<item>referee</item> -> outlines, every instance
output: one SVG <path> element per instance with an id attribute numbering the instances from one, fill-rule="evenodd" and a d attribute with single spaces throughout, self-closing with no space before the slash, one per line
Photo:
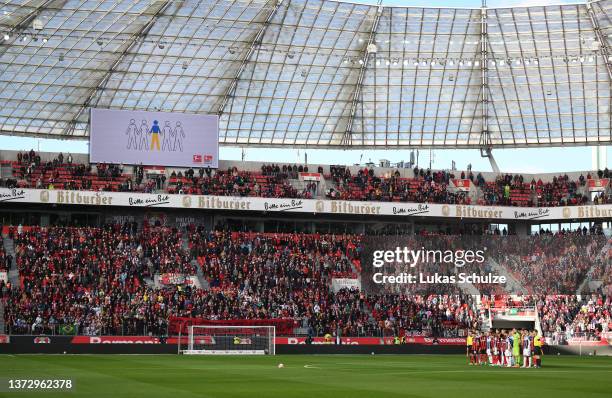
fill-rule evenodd
<path id="1" fill-rule="evenodd" d="M 468 364 L 472 364 L 471 352 L 470 354 L 470 352 L 473 341 L 472 332 L 470 331 L 468 331 L 468 335 L 466 339 L 466 355 L 468 363 Z"/>
<path id="2" fill-rule="evenodd" d="M 543 356 L 543 352 L 542 348 L 543 344 L 543 338 L 539 333 L 535 335 L 534 340 L 534 359 L 536 369 L 541 367 L 541 357 Z"/>

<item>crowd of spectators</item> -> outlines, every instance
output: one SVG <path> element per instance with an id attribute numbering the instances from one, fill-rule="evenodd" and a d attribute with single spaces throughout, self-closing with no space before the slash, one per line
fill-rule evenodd
<path id="1" fill-rule="evenodd" d="M 580 233 L 570 234 L 544 235 L 528 237 L 512 237 L 508 239 L 493 239 L 489 241 L 488 253 L 500 264 L 511 273 L 514 278 L 532 294 L 553 293 L 562 294 L 575 293 L 585 280 L 589 271 L 601 263 L 610 262 L 603 249 L 606 244 L 606 238 L 602 235 L 584 235 Z"/>
<path id="2" fill-rule="evenodd" d="M 152 267 L 151 274 L 178 273 L 188 275 L 196 275 L 196 270 L 191 262 L 191 257 L 188 251 L 183 246 L 182 234 L 174 228 L 162 227 L 145 227 L 139 236 L 140 242 L 140 246 L 143 252 L 143 256 L 149 260 Z"/>
<path id="3" fill-rule="evenodd" d="M 557 236 L 575 235 L 579 236 L 598 235 L 603 235 L 604 233 L 601 224 L 597 224 L 593 223 L 588 229 L 586 226 L 581 227 L 579 226 L 574 229 L 568 228 L 563 228 L 559 230 L 554 231 L 549 228 L 540 228 L 540 230 L 536 232 L 532 233 L 532 235 L 537 235 L 542 236 L 546 235 L 551 236 Z"/>
<path id="4" fill-rule="evenodd" d="M 450 295 L 376 295 L 368 298 L 368 304 L 371 308 L 373 317 L 378 321 L 379 326 L 385 330 L 387 335 L 432 335 L 440 337 L 458 337 L 466 330 L 480 327 L 480 320 L 472 296 Z"/>
<path id="5" fill-rule="evenodd" d="M 612 192 L 601 191 L 592 198 L 593 205 L 594 204 L 612 204 Z"/>
<path id="6" fill-rule="evenodd" d="M 612 304 L 609 296 L 597 295 L 580 296 L 570 295 L 550 295 L 538 297 L 537 306 L 543 335 L 550 338 L 554 344 L 564 344 L 573 339 L 584 340 L 599 340 L 603 333 L 609 332 L 612 321 Z"/>
<path id="7" fill-rule="evenodd" d="M 296 189 L 288 180 L 287 175 L 282 173 L 268 174 L 263 174 L 246 171 L 240 171 L 235 166 L 226 170 L 199 169 L 197 175 L 193 169 L 189 169 L 184 172 L 172 172 L 168 181 L 168 192 L 172 193 L 226 196 L 239 196 L 244 197 L 249 196 L 275 198 L 313 198 L 316 191 L 316 185 L 309 185 L 301 190 Z"/>
<path id="8" fill-rule="evenodd" d="M 21 286 L 2 293 L 6 303 L 5 318 L 13 333 L 38 333 L 56 331 L 66 327 L 87 334 L 122 334 L 163 331 L 169 316 L 205 317 L 211 319 L 287 318 L 295 320 L 297 326 L 305 326 L 313 334 L 341 333 L 346 336 L 391 334 L 406 330 L 415 333 L 444 334 L 441 329 L 453 330 L 466 325 L 465 306 L 448 299 L 431 297 L 404 301 L 389 312 L 381 312 L 382 298 L 372 300 L 355 288 L 329 289 L 333 277 L 353 276 L 359 265 L 359 236 L 344 235 L 275 234 L 239 233 L 193 229 L 188 233 L 190 254 L 183 251 L 182 236 L 175 230 L 159 227 L 138 230 L 133 226 L 108 225 L 101 228 L 36 227 L 9 231 L 15 242 Z M 173 273 L 194 274 L 190 253 L 196 258 L 210 289 L 168 285 L 154 288 L 144 280 L 155 274 L 169 272 Z M 404 312 L 404 306 L 413 301 L 410 311 Z M 411 319 L 398 320 L 404 314 Z"/>
<path id="9" fill-rule="evenodd" d="M 609 169 L 599 170 L 594 178 L 590 172 L 573 181 L 568 175 L 557 176 L 548 182 L 533 178 L 529 182 L 521 175 L 503 174 L 488 182 L 481 173 L 475 174 L 469 169 L 460 173 L 453 171 L 435 171 L 417 167 L 413 169 L 412 177 L 402 177 L 400 170 L 388 171 L 368 167 L 359 169 L 354 176 L 348 166 L 329 166 L 329 174 L 325 174 L 323 166 L 318 166 L 317 173 L 328 179 L 326 191 L 320 193 L 327 198 L 343 200 L 458 204 L 469 204 L 544 207 L 581 205 L 586 203 L 603 204 L 612 203 L 612 180 Z M 61 152 L 49 162 L 43 162 L 40 155 L 32 151 L 17 154 L 17 160 L 12 164 L 13 176 L 0 181 L 0 186 L 54 189 L 135 192 L 165 191 L 170 193 L 230 196 L 247 196 L 277 198 L 315 198 L 318 194 L 318 183 L 313 181 L 298 184 L 300 173 L 309 173 L 308 165 L 263 164 L 258 172 L 242 170 L 232 167 L 225 170 L 208 168 L 190 169 L 146 176 L 142 165 L 133 167 L 131 174 L 125 173 L 123 165 L 102 163 L 94 165 L 74 163 L 71 155 L 64 156 Z M 598 177 L 598 184 L 604 184 L 593 198 L 589 198 L 588 181 Z M 463 181 L 459 187 L 455 186 L 456 181 Z"/>
<path id="10" fill-rule="evenodd" d="M 460 191 L 450 191 L 449 186 L 449 180 L 455 176 L 444 171 L 435 171 L 419 169 L 414 170 L 415 178 L 402 178 L 398 170 L 387 176 L 376 176 L 374 168 L 368 168 L 360 169 L 354 177 L 348 168 L 335 167 L 332 171 L 331 178 L 335 185 L 327 190 L 326 197 L 330 199 L 370 201 L 381 201 L 431 203 L 470 204 L 470 199 L 466 192 Z"/>
<path id="11" fill-rule="evenodd" d="M 331 166 L 329 176 L 333 185 L 327 189 L 326 197 L 330 199 L 372 201 L 384 201 L 459 204 L 471 204 L 472 200 L 468 189 L 455 189 L 450 185 L 452 180 L 460 180 L 467 181 L 482 192 L 476 203 L 483 205 L 546 207 L 581 205 L 590 202 L 586 188 L 587 182 L 593 178 L 591 174 L 581 175 L 575 182 L 567 175 L 555 176 L 549 183 L 534 178 L 528 183 L 521 174 L 514 175 L 506 174 L 500 175 L 493 181 L 486 181 L 481 173 L 474 175 L 471 170 L 463 171 L 459 175 L 445 171 L 434 171 L 417 167 L 413 171 L 413 178 L 401 177 L 399 170 L 378 175 L 375 168 L 359 169 L 356 175 L 352 175 L 350 168 L 339 166 Z M 591 202 L 597 204 L 612 203 L 612 180 L 606 180 L 611 173 L 606 169 L 598 171 L 597 177 L 607 184 L 599 194 L 595 195 Z"/>
<path id="12" fill-rule="evenodd" d="M 575 296 L 561 295 L 551 295 L 540 297 L 537 303 L 537 310 L 539 314 L 540 323 L 543 335 L 552 339 L 557 344 L 561 344 L 566 342 L 571 323 L 578 312 L 580 307 L 579 299 Z"/>
<path id="13" fill-rule="evenodd" d="M 277 164 L 263 164 L 261 167 L 261 174 L 265 176 L 276 176 L 280 175 L 284 178 L 295 179 L 299 179 L 299 173 L 308 173 L 309 169 L 307 165 L 284 165 L 280 166 Z M 318 172 L 322 174 L 323 172 L 322 167 L 319 167 Z"/>
<path id="14" fill-rule="evenodd" d="M 570 329 L 570 337 L 575 337 L 588 340 L 599 340 L 602 334 L 608 332 L 612 321 L 612 304 L 609 297 L 604 297 L 597 295 L 593 295 L 583 299 L 580 309 L 572 321 Z"/>
<path id="15" fill-rule="evenodd" d="M 5 305 L 5 320 L 12 333 L 45 333 L 63 331 L 87 334 L 121 334 L 164 333 L 170 316 L 203 317 L 210 319 L 248 319 L 277 318 L 293 320 L 296 327 L 307 329 L 311 335 L 339 334 L 349 336 L 431 335 L 441 337 L 463 336 L 466 329 L 481 327 L 482 315 L 474 297 L 461 294 L 368 294 L 354 287 L 333 288 L 333 278 L 355 277 L 361 268 L 362 235 L 280 234 L 222 231 L 191 227 L 184 234 L 173 228 L 132 225 L 106 225 L 99 228 L 88 227 L 10 228 L 9 235 L 14 241 L 21 286 L 0 285 L 0 297 Z M 537 306 L 544 331 L 550 337 L 562 339 L 580 335 L 595 337 L 608 330 L 610 319 L 610 299 L 597 295 L 583 300 L 573 296 L 527 296 L 525 303 Z M 581 275 L 601 258 L 603 246 L 597 238 L 584 245 L 579 240 L 588 237 L 571 235 L 562 238 L 545 236 L 537 239 L 532 248 L 544 266 L 527 275 L 533 284 L 551 288 L 549 280 L 559 280 L 562 286 L 574 289 L 579 281 L 572 270 L 563 276 L 555 264 L 570 261 Z M 152 276 L 166 273 L 189 275 L 200 274 L 203 279 L 203 288 L 188 284 L 151 284 Z M 489 250 L 521 253 L 526 245 L 522 243 L 496 247 L 494 242 Z M 443 236 L 441 246 L 449 246 L 451 237 Z M 511 263 L 505 258 L 503 266 L 510 267 Z M 525 259 L 529 265 L 536 259 Z"/>
<path id="16" fill-rule="evenodd" d="M 540 179 L 537 180 L 533 179 L 529 182 L 525 181 L 523 176 L 519 174 L 515 175 L 506 174 L 498 176 L 494 182 L 484 182 L 481 186 L 483 194 L 482 204 L 493 205 L 518 206 L 545 207 L 549 207 L 579 205 L 587 203 L 589 199 L 584 190 L 578 190 L 586 185 L 586 180 L 592 178 L 590 174 L 585 178 L 582 174 L 577 181 L 573 181 L 566 175 L 555 177 L 549 182 L 544 182 Z"/>
<path id="17" fill-rule="evenodd" d="M 12 261 L 12 256 L 6 252 L 3 241 L 4 240 L 0 239 L 0 271 L 8 272 L 11 267 Z"/>
<path id="18" fill-rule="evenodd" d="M 94 169 L 91 164 L 82 164 L 74 163 L 71 153 L 66 156 L 60 153 L 50 161 L 43 162 L 40 155 L 32 151 L 17 154 L 17 161 L 12 164 L 12 177 L 5 182 L 5 186 L 12 187 L 47 189 L 82 190 L 105 191 L 132 191 L 136 190 L 130 175 L 124 174 L 123 165 L 104 163 L 98 163 Z"/>
<path id="19" fill-rule="evenodd" d="M 13 229 L 10 233 L 15 242 L 16 262 L 19 272 L 20 286 L 11 290 L 5 306 L 5 319 L 13 332 L 38 333 L 57 331 L 56 327 L 69 325 L 83 332 L 104 330 L 111 331 L 119 330 L 127 295 L 139 289 L 143 284 L 143 278 L 149 274 L 142 259 L 142 249 L 138 244 L 137 236 L 130 227 L 107 226 L 102 228 L 71 228 L 59 227 L 47 228 L 33 227 L 20 233 Z"/>
<path id="20" fill-rule="evenodd" d="M 181 237 L 176 230 L 158 227 L 151 227 L 139 232 L 133 223 L 124 226 L 108 225 L 102 228 L 84 228 L 62 227 L 43 228 L 35 227 L 21 230 L 11 229 L 10 234 L 14 240 L 21 287 L 4 293 L 6 300 L 5 317 L 13 332 L 42 333 L 57 332 L 66 327 L 87 334 L 133 334 L 142 333 L 145 325 L 149 331 L 158 331 L 167 321 L 166 306 L 170 301 L 166 298 L 169 287 L 155 291 L 147 287 L 145 279 L 157 274 L 178 272 L 182 274 L 195 274 L 195 269 L 190 263 L 189 253 L 183 251 Z"/>

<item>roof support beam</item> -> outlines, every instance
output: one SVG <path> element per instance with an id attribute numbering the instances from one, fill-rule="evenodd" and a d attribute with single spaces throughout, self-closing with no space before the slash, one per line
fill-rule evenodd
<path id="1" fill-rule="evenodd" d="M 251 42 L 250 46 L 237 71 L 233 78 L 231 83 L 225 92 L 221 103 L 217 110 L 217 114 L 221 116 L 230 99 L 234 94 L 241 76 L 254 53 L 261 44 L 263 37 L 273 18 L 282 4 L 284 0 L 272 0 L 268 3 L 274 3 L 263 24 Z"/>
<path id="2" fill-rule="evenodd" d="M 346 128 L 341 140 L 341 146 L 352 146 L 352 130 L 359 101 L 363 86 L 363 82 L 367 68 L 371 53 L 376 53 L 377 51 L 374 42 L 375 37 L 379 22 L 384 9 L 382 5 L 382 0 L 378 0 L 376 13 L 373 25 L 370 31 L 367 43 L 363 51 L 363 55 L 358 77 L 353 93 L 349 117 Z"/>
<path id="3" fill-rule="evenodd" d="M 607 42 L 602 33 L 598 22 L 593 11 L 591 1 L 589 0 L 586 4 L 586 6 L 591 24 L 599 45 L 600 52 L 603 58 L 608 74 L 611 84 L 612 82 L 612 61 L 609 57 L 612 55 L 612 51 L 608 47 Z"/>
<path id="4" fill-rule="evenodd" d="M 104 91 L 109 80 L 112 75 L 123 60 L 142 39 L 147 36 L 149 32 L 159 17 L 162 16 L 173 2 L 172 0 L 167 0 L 163 1 L 157 1 L 153 3 L 153 14 L 147 23 L 131 36 L 125 47 L 99 81 L 95 88 L 91 90 L 75 116 L 64 131 L 64 135 L 72 135 L 78 121 L 81 116 L 92 104 L 92 102 L 98 93 Z M 95 107 L 101 98 L 99 96 L 94 105 Z M 177 8 L 181 6 L 179 4 Z"/>
<path id="5" fill-rule="evenodd" d="M 482 122 L 481 123 L 480 149 L 482 157 L 492 157 L 491 152 L 492 143 L 489 130 L 488 129 L 488 107 L 489 97 L 488 74 L 488 40 L 487 17 L 487 13 L 486 0 L 483 0 L 482 3 L 480 25 L 481 23 L 480 46 L 480 50 L 481 94 L 480 102 Z"/>

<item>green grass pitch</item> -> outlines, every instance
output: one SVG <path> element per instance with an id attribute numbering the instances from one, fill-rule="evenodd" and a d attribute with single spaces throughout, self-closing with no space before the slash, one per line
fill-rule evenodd
<path id="1" fill-rule="evenodd" d="M 430 355 L 303 355 L 227 357 L 217 356 L 135 355 L 0 355 L 0 379 L 14 378 L 63 379 L 69 378 L 75 380 L 75 390 L 69 393 L 45 391 L 0 392 L 2 397 L 148 397 L 178 398 L 183 397 L 321 397 L 325 398 L 360 397 L 446 397 L 451 398 L 506 397 L 555 398 L 612 397 L 612 358 L 594 357 L 549 356 L 544 358 L 544 369 L 507 369 L 468 366 L 464 356 Z M 284 363 L 284 368 L 278 369 L 278 363 Z"/>

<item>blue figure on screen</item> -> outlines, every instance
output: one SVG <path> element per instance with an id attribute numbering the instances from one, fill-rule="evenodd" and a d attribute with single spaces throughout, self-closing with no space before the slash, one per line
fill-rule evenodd
<path id="1" fill-rule="evenodd" d="M 172 151 L 173 149 L 171 145 L 172 136 L 172 129 L 169 121 L 165 121 L 163 129 L 163 136 L 162 151 Z"/>
<path id="2" fill-rule="evenodd" d="M 149 148 L 148 135 L 149 129 L 146 120 L 142 120 L 141 126 L 140 129 L 140 133 L 139 150 L 142 150 L 147 151 Z"/>
<path id="3" fill-rule="evenodd" d="M 150 130 L 149 132 L 151 135 L 151 150 L 153 150 L 155 146 L 159 152 L 160 149 L 159 136 L 161 133 L 157 120 L 154 120 L 153 125 Z"/>
<path id="4" fill-rule="evenodd" d="M 127 129 L 125 133 L 128 137 L 128 142 L 127 147 L 128 151 L 130 149 L 136 150 L 138 149 L 137 138 L 138 134 L 139 136 L 139 131 L 138 127 L 137 127 L 134 119 L 131 119 Z"/>
<path id="5" fill-rule="evenodd" d="M 183 153 L 183 148 L 182 141 L 186 136 L 181 123 L 180 121 L 177 121 L 175 126 L 174 133 L 174 142 L 173 149 L 174 151 L 178 150 Z"/>

